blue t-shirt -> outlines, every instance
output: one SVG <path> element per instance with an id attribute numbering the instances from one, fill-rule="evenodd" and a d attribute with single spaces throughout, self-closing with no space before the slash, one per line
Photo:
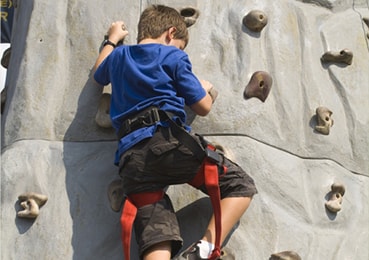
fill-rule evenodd
<path id="1" fill-rule="evenodd" d="M 155 106 L 161 109 L 175 114 L 182 123 L 186 122 L 186 114 L 184 108 L 185 104 L 189 106 L 201 100 L 206 94 L 199 81 L 192 71 L 192 66 L 186 53 L 176 47 L 159 44 L 140 44 L 130 46 L 124 45 L 117 48 L 102 62 L 95 72 L 94 77 L 97 82 L 102 85 L 112 84 L 112 92 L 110 110 L 110 115 L 113 126 L 117 133 L 123 121 L 128 117 L 137 113 L 150 106 Z M 120 155 L 140 141 L 146 138 L 152 137 L 156 129 L 157 125 L 141 128 L 125 136 L 119 141 L 117 154 L 115 163 L 118 163 Z"/>

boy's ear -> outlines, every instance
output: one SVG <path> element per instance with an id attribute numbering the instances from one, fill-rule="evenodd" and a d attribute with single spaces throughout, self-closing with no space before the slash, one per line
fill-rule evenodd
<path id="1" fill-rule="evenodd" d="M 174 38 L 174 36 L 177 30 L 176 27 L 170 27 L 168 30 L 168 36 L 170 39 L 169 40 L 175 39 Z"/>

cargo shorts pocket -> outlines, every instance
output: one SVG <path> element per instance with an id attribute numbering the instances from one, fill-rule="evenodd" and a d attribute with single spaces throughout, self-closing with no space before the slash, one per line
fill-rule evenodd
<path id="1" fill-rule="evenodd" d="M 123 172 L 127 174 L 140 172 L 144 171 L 145 166 L 143 157 L 144 158 L 143 154 L 138 151 L 131 151 L 133 152 L 128 152 L 121 157 L 119 164 L 119 171 L 122 176 Z"/>
<path id="2" fill-rule="evenodd" d="M 157 156 L 160 156 L 164 154 L 174 150 L 175 149 L 179 146 L 179 142 L 177 141 L 171 141 L 173 142 L 166 143 L 162 143 L 156 144 L 151 146 L 150 149 L 153 154 Z"/>
<path id="3" fill-rule="evenodd" d="M 193 153 L 179 142 L 176 139 L 175 141 L 153 144 L 155 145 L 150 146 L 150 151 L 147 158 L 146 163 L 146 167 L 152 170 L 162 172 L 159 174 L 170 175 L 176 174 L 181 174 L 181 168 L 188 168 L 188 163 L 193 164 L 194 162 Z"/>

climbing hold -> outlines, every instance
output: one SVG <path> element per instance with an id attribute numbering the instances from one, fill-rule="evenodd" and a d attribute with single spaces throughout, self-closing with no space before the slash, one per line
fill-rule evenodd
<path id="1" fill-rule="evenodd" d="M 120 180 L 115 180 L 110 183 L 108 187 L 108 196 L 111 207 L 113 211 L 118 212 L 119 212 L 123 202 L 124 196 L 124 194 L 122 184 L 122 180 L 118 179 Z"/>
<path id="2" fill-rule="evenodd" d="M 368 17 L 364 17 L 363 20 L 365 24 L 369 27 L 369 18 Z"/>
<path id="3" fill-rule="evenodd" d="M 45 204 L 48 199 L 46 195 L 39 194 L 32 192 L 28 192 L 30 193 L 25 193 L 19 196 L 18 198 L 20 202 L 20 204 L 23 208 L 25 210 L 20 211 L 17 213 L 18 217 L 25 218 L 36 218 L 39 214 L 39 209 Z"/>
<path id="4" fill-rule="evenodd" d="M 197 19 L 198 18 L 200 13 L 198 9 L 191 7 L 186 7 L 179 10 L 179 11 L 182 17 L 183 17 L 187 27 L 189 27 L 196 23 Z"/>
<path id="5" fill-rule="evenodd" d="M 223 154 L 224 154 L 224 156 L 228 159 L 232 161 L 235 161 L 235 157 L 234 155 L 231 151 L 231 150 L 216 142 L 211 142 L 211 144 L 215 147 L 217 151 Z"/>
<path id="6" fill-rule="evenodd" d="M 11 53 L 11 47 L 10 47 L 6 49 L 3 53 L 1 60 L 1 65 L 5 68 L 7 69 L 9 65 Z"/>
<path id="7" fill-rule="evenodd" d="M 334 213 L 335 213 L 341 210 L 341 206 L 343 198 L 343 196 L 345 193 L 345 188 L 343 184 L 339 183 L 333 183 L 331 186 L 330 198 L 329 199 L 325 204 L 326 208 L 330 211 Z"/>
<path id="8" fill-rule="evenodd" d="M 272 82 L 273 82 L 272 78 L 269 74 L 269 73 L 262 71 L 256 71 L 252 76 L 244 91 L 244 98 L 247 99 L 254 97 L 258 98 L 259 99 L 264 103 L 269 93 L 272 86 Z"/>
<path id="9" fill-rule="evenodd" d="M 292 251 L 285 251 L 281 252 L 272 254 L 269 260 L 301 260 L 301 258 L 296 252 Z"/>
<path id="10" fill-rule="evenodd" d="M 315 130 L 325 135 L 328 135 L 330 132 L 330 128 L 333 126 L 334 122 L 334 121 L 331 117 L 332 113 L 328 108 L 320 106 L 316 110 L 317 125 L 315 126 Z"/>
<path id="11" fill-rule="evenodd" d="M 105 128 L 109 128 L 112 127 L 112 123 L 110 117 L 109 110 L 110 112 L 110 102 L 111 94 L 107 93 L 103 93 L 101 96 L 99 103 L 98 110 L 95 118 L 95 122 L 101 127 Z"/>
<path id="12" fill-rule="evenodd" d="M 248 28 L 250 30 L 255 32 L 259 32 L 267 25 L 268 21 L 267 15 L 262 11 L 258 10 L 252 10 L 246 15 L 244 17 L 242 22 L 244 26 Z"/>
<path id="13" fill-rule="evenodd" d="M 351 65 L 352 64 L 353 54 L 350 50 L 346 49 L 344 49 L 339 52 L 329 51 L 323 54 L 321 58 L 321 61 L 324 62 L 330 62 L 343 63 L 349 65 Z"/>
<path id="14" fill-rule="evenodd" d="M 367 26 L 369 29 L 369 18 L 368 17 L 364 17 L 363 20 L 364 22 Z M 369 38 L 369 32 L 367 32 L 367 38 Z"/>
<path id="15" fill-rule="evenodd" d="M 213 104 L 218 96 L 218 92 L 213 86 L 208 92 L 211 97 L 212 101 Z"/>

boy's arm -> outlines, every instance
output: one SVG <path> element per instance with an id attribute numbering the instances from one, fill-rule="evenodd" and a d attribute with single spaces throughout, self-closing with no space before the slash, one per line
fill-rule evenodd
<path id="1" fill-rule="evenodd" d="M 123 40 L 128 34 L 128 32 L 125 26 L 123 21 L 115 21 L 117 22 L 113 22 L 109 28 L 108 33 L 108 41 L 116 46 L 118 42 Z M 95 71 L 105 58 L 114 50 L 114 46 L 110 44 L 106 44 L 102 49 L 98 56 L 92 71 Z"/>
<path id="2" fill-rule="evenodd" d="M 210 92 L 213 87 L 213 86 L 210 82 L 203 80 L 199 81 L 201 82 L 202 86 L 206 92 L 206 95 L 201 100 L 190 106 L 190 107 L 197 115 L 201 116 L 205 116 L 210 112 L 212 105 L 213 101 L 214 101 L 211 95 L 210 96 Z"/>

